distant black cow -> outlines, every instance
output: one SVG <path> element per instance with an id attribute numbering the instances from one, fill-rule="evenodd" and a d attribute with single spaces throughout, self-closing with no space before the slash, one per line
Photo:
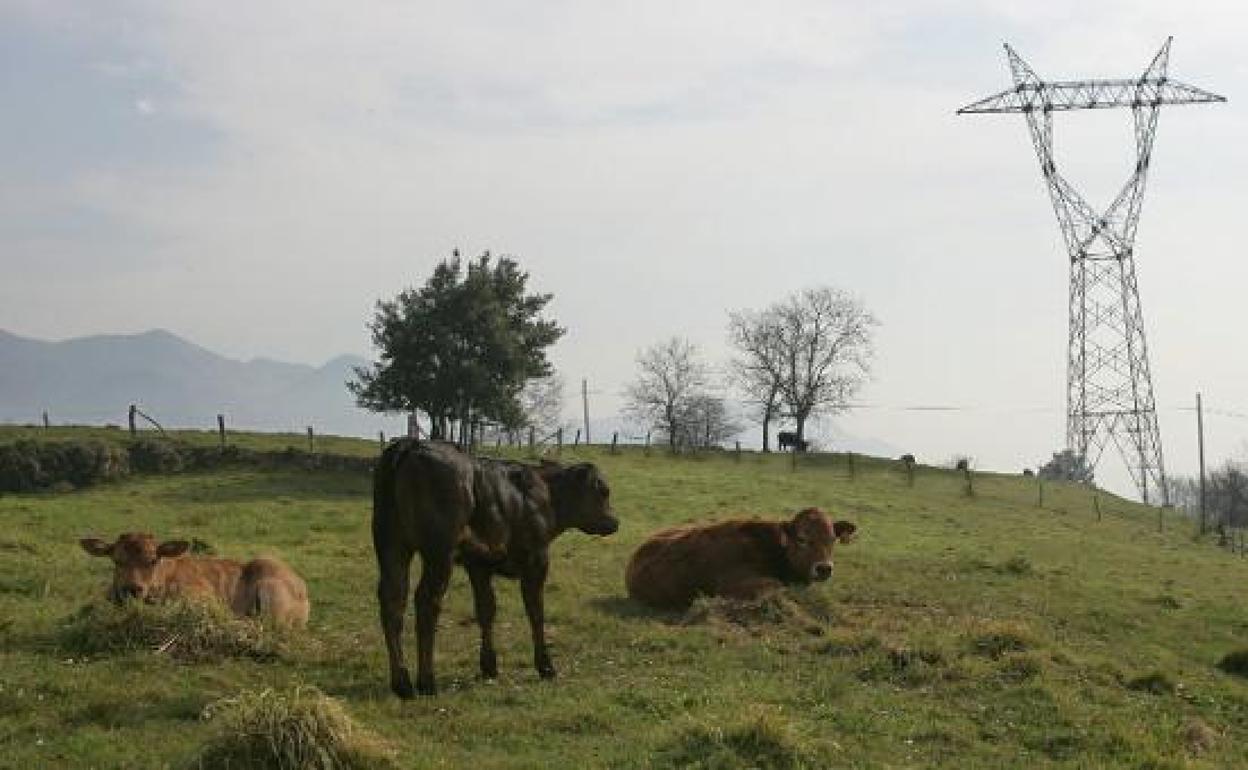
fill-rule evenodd
<path id="1" fill-rule="evenodd" d="M 806 439 L 799 438 L 797 433 L 793 431 L 780 431 L 777 435 L 779 449 L 783 451 L 791 449 L 800 452 L 808 451 L 809 443 Z"/>
<path id="2" fill-rule="evenodd" d="M 1023 470 L 1023 475 L 1026 477 L 1030 477 L 1034 476 L 1034 472 L 1031 468 L 1027 468 Z"/>
<path id="3" fill-rule="evenodd" d="M 908 465 L 912 465 L 915 464 L 916 460 L 915 456 L 912 454 L 905 454 L 900 457 L 900 461 Z"/>
<path id="4" fill-rule="evenodd" d="M 433 641 L 442 602 L 456 560 L 466 568 L 472 586 L 476 616 L 481 630 L 480 671 L 488 679 L 498 675 L 493 639 L 495 596 L 490 580 L 495 574 L 519 578 L 524 605 L 531 625 L 536 670 L 543 679 L 555 677 L 544 635 L 543 591 L 548 569 L 548 544 L 564 530 L 577 529 L 592 535 L 611 535 L 619 527 L 610 507 L 608 483 L 594 465 L 586 463 L 566 467 L 553 462 L 535 466 L 468 456 L 448 444 L 402 439 L 387 446 L 375 469 L 372 535 L 380 572 L 378 587 L 381 621 L 389 658 L 391 689 L 402 698 L 434 693 Z M 416 685 L 412 686 L 401 645 L 404 610 L 409 593 L 409 571 L 412 558 L 419 551 L 423 568 L 415 596 L 418 661 Z"/>
<path id="5" fill-rule="evenodd" d="M 969 470 L 969 458 L 959 458 L 956 462 L 955 469 L 964 472 Z"/>

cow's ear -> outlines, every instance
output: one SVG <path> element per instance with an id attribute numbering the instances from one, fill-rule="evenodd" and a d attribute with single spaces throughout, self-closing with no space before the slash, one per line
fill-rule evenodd
<path id="1" fill-rule="evenodd" d="M 157 549 L 158 556 L 165 558 L 171 558 L 180 556 L 187 552 L 190 546 L 190 542 L 183 540 L 177 540 L 173 541 L 167 541 L 160 544 Z"/>
<path id="2" fill-rule="evenodd" d="M 852 541 L 855 535 L 857 528 L 855 524 L 847 521 L 838 521 L 833 524 L 833 531 L 836 538 L 842 543 L 848 543 Z"/>
<path id="3" fill-rule="evenodd" d="M 104 541 L 98 538 L 83 538 L 79 540 L 80 545 L 85 552 L 92 556 L 101 557 L 111 557 L 113 549 L 113 544 Z"/>

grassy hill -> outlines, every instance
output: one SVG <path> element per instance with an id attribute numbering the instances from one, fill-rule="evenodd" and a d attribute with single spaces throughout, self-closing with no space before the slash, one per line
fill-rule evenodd
<path id="1" fill-rule="evenodd" d="M 0 767 L 184 767 L 208 733 L 199 715 L 206 704 L 244 689 L 310 684 L 340 700 L 350 715 L 397 747 L 404 767 L 778 767 L 1156 767 L 1248 767 L 1248 682 L 1215 667 L 1224 654 L 1248 646 L 1247 561 L 1193 539 L 1190 528 L 1171 518 L 1159 533 L 1157 511 L 1101 494 L 1099 520 L 1090 490 L 1049 484 L 1040 509 L 1034 479 L 976 475 L 973 497 L 955 473 L 921 468 L 912 487 L 893 463 L 846 458 L 812 457 L 794 470 L 784 456 L 674 458 L 584 450 L 564 457 L 594 459 L 609 477 L 623 529 L 608 540 L 568 532 L 553 546 L 547 615 L 559 680 L 541 683 L 532 670 L 527 627 L 515 584 L 499 584 L 499 682 L 476 679 L 477 635 L 466 578 L 455 576 L 437 641 L 441 695 L 404 704 L 389 694 L 373 595 L 375 569 L 368 537 L 371 479 L 357 474 L 240 471 L 144 477 L 73 493 L 0 496 Z M 110 568 L 78 550 L 77 537 L 139 529 L 207 542 L 223 555 L 281 554 L 309 580 L 314 613 L 305 644 L 279 661 L 186 664 L 149 651 L 83 657 L 65 646 L 60 628 L 83 604 L 102 594 Z M 858 542 L 838 549 L 834 581 L 750 606 L 705 602 L 681 617 L 652 613 L 624 598 L 622 568 L 632 549 L 654 528 L 677 522 L 745 514 L 779 517 L 818 504 L 860 525 Z M 234 440 L 259 448 L 299 447 L 306 437 L 238 436 Z M 376 442 L 344 442 L 334 450 L 376 453 Z"/>

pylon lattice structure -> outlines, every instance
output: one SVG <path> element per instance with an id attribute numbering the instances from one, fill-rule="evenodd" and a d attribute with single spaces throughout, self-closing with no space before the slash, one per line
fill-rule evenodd
<path id="1" fill-rule="evenodd" d="M 958 109 L 958 114 L 993 113 L 1022 113 L 1027 119 L 1031 137 L 1068 252 L 1070 268 L 1067 394 L 1067 445 L 1095 468 L 1110 440 L 1116 445 L 1144 501 L 1148 503 L 1150 483 L 1169 501 L 1134 258 L 1134 244 L 1160 107 L 1169 104 L 1194 104 L 1226 101 L 1220 96 L 1167 78 L 1171 42 L 1169 38 L 1139 78 L 1045 82 L 1009 46 L 1005 48 L 1015 87 Z M 1136 159 L 1131 176 L 1105 211 L 1095 210 L 1058 171 L 1053 153 L 1052 114 L 1056 111 L 1129 107 L 1133 113 Z"/>

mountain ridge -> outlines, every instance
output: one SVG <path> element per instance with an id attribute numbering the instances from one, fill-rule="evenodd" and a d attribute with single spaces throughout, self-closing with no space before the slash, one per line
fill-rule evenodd
<path id="1" fill-rule="evenodd" d="M 216 414 L 225 414 L 228 424 L 256 430 L 301 431 L 312 425 L 318 432 L 374 437 L 380 429 L 392 434 L 403 427 L 403 417 L 372 414 L 356 406 L 345 384 L 355 366 L 367 366 L 367 359 L 347 354 L 336 356 L 318 366 L 260 357 L 245 361 L 227 357 L 162 328 L 131 334 L 106 333 L 53 341 L 33 339 L 0 328 L 0 422 L 36 423 L 45 410 L 54 423 L 124 423 L 129 403 L 137 405 L 169 428 L 215 427 Z"/>

